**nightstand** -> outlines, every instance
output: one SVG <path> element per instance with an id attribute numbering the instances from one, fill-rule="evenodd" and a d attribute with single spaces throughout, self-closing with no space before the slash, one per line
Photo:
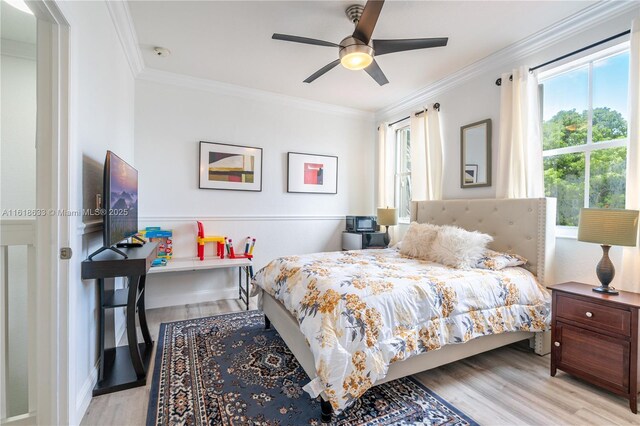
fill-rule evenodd
<path id="1" fill-rule="evenodd" d="M 552 291 L 552 346 L 550 375 L 554 376 L 559 369 L 629 399 L 629 405 L 632 412 L 637 414 L 638 378 L 639 363 L 638 355 L 640 294 L 621 291 L 619 295 L 608 295 L 593 292 L 590 285 L 574 282 L 568 282 L 549 287 Z"/>

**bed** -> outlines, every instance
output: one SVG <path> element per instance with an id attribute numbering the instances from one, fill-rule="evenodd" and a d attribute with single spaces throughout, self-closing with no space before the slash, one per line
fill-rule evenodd
<path id="1" fill-rule="evenodd" d="M 322 421 L 329 421 L 332 410 L 340 411 L 348 406 L 371 386 L 413 374 L 528 338 L 537 354 L 549 353 L 549 300 L 541 284 L 550 283 L 555 239 L 555 198 L 534 199 L 425 201 L 412 203 L 411 221 L 441 225 L 455 225 L 493 235 L 494 241 L 488 246 L 494 250 L 518 253 L 530 261 L 522 268 L 508 268 L 497 272 L 480 270 L 462 271 L 402 256 L 394 249 L 323 253 L 276 259 L 256 274 L 254 282 L 267 325 L 273 325 L 311 379 L 305 389 L 311 396 L 322 396 Z"/>

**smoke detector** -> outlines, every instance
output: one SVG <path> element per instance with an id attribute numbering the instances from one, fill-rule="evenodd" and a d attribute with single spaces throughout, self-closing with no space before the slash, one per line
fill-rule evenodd
<path id="1" fill-rule="evenodd" d="M 156 56 L 165 57 L 169 56 L 171 53 L 169 49 L 162 47 L 154 47 L 154 49 L 153 50 L 156 55 Z"/>

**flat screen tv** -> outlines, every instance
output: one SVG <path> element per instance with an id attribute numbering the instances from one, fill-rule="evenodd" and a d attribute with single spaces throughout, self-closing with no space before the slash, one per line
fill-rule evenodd
<path id="1" fill-rule="evenodd" d="M 126 254 L 114 247 L 118 243 L 137 234 L 138 230 L 138 171 L 111 151 L 107 151 L 104 168 L 103 193 L 104 232 L 103 237 L 103 247 L 92 254 L 89 259 L 101 252 L 107 250 L 115 251 L 126 258 Z"/>

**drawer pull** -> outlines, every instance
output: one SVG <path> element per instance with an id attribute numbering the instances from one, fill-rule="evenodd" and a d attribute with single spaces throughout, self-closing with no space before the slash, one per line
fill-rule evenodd
<path id="1" fill-rule="evenodd" d="M 554 341 L 554 346 L 559 347 L 560 346 L 560 342 L 556 341 L 555 343 Z"/>
<path id="2" fill-rule="evenodd" d="M 589 318 L 592 318 L 593 317 L 593 313 L 592 312 L 588 312 L 588 310 L 585 315 Z"/>

